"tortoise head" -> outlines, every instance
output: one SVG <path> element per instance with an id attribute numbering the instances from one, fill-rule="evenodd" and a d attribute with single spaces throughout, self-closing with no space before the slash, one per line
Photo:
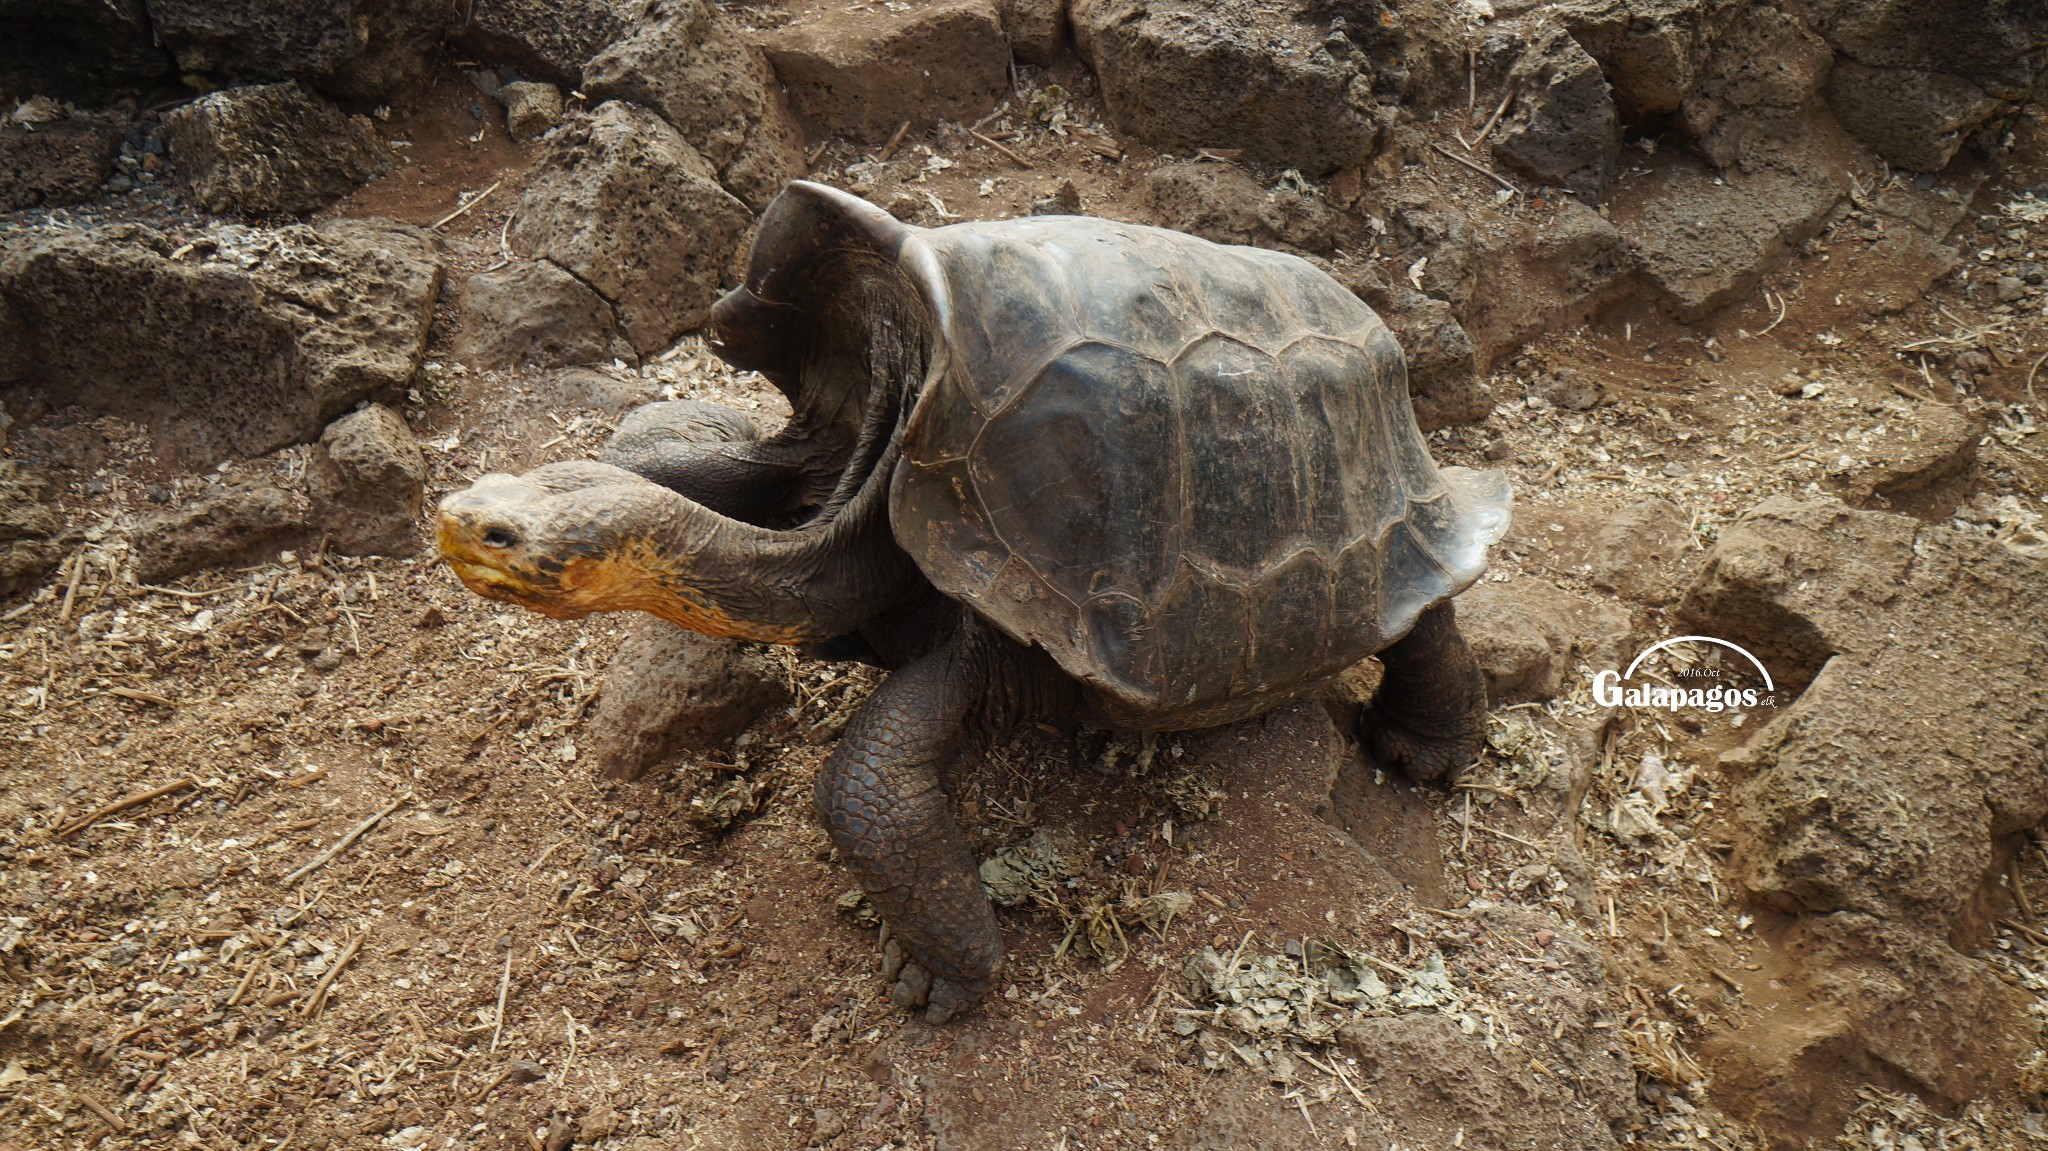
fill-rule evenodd
<path id="1" fill-rule="evenodd" d="M 561 619 L 581 618 L 595 612 L 641 610 L 705 634 L 787 643 L 808 639 L 800 619 L 790 619 L 775 601 L 785 551 L 760 535 L 789 536 L 733 521 L 634 473 L 594 461 L 549 464 L 522 476 L 490 474 L 442 501 L 436 518 L 438 551 L 457 576 L 474 592 Z"/>

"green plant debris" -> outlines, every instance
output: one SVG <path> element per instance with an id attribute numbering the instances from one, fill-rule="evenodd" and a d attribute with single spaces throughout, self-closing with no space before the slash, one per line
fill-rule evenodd
<path id="1" fill-rule="evenodd" d="M 1431 1012 L 1451 1017 L 1466 1034 L 1486 1033 L 1489 1049 L 1497 1044 L 1491 1015 L 1479 1006 L 1475 995 L 1453 986 L 1440 953 L 1432 951 L 1420 967 L 1406 968 L 1373 959 L 1328 942 L 1313 939 L 1293 950 L 1299 954 L 1224 955 L 1209 946 L 1194 954 L 1183 968 L 1194 1001 L 1207 1009 L 1179 1012 L 1172 1029 L 1186 1037 L 1208 1027 L 1219 1027 L 1256 1040 L 1296 1039 L 1314 1045 L 1328 1045 L 1344 1025 L 1359 1017 Z"/>
<path id="2" fill-rule="evenodd" d="M 1514 711 L 1489 715 L 1487 722 L 1487 743 L 1498 759 L 1504 779 L 1517 790 L 1535 790 L 1566 764 L 1565 751 L 1552 733 Z"/>
<path id="3" fill-rule="evenodd" d="M 733 778 L 692 796 L 686 807 L 685 816 L 692 825 L 702 830 L 715 832 L 727 830 L 758 808 L 766 790 L 744 776 Z"/>
<path id="4" fill-rule="evenodd" d="M 1041 828 L 1022 844 L 1002 847 L 980 865 L 980 874 L 987 896 L 998 905 L 1008 907 L 1031 906 L 1050 908 L 1059 906 L 1061 892 L 1075 887 L 1076 870 L 1067 860 L 1078 852 L 1070 837 Z"/>
<path id="5" fill-rule="evenodd" d="M 881 918 L 864 891 L 858 888 L 852 888 L 840 895 L 835 902 L 839 912 L 858 927 L 878 927 L 881 923 Z"/>

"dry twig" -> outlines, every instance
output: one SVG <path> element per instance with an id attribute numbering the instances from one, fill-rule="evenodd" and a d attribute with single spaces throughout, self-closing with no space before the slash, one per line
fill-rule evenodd
<path id="1" fill-rule="evenodd" d="M 324 1007 L 332 987 L 341 972 L 355 957 L 368 933 L 362 931 L 344 949 L 315 987 L 310 998 L 302 1012 L 308 1017 L 316 1017 Z"/>
<path id="2" fill-rule="evenodd" d="M 1491 170 L 1466 158 L 1462 157 L 1438 144 L 1432 143 L 1430 148 L 1445 157 L 1495 182 L 1504 190 L 1513 195 L 1519 195 L 1520 191 L 1515 185 Z"/>
<path id="3" fill-rule="evenodd" d="M 436 230 L 473 209 L 502 185 L 503 178 L 495 182 L 464 204 L 434 222 L 430 227 Z"/>
<path id="4" fill-rule="evenodd" d="M 128 1124 L 104 1104 L 89 1095 L 76 1091 L 72 1097 L 105 1122 L 118 1133 L 125 1133 L 128 1129 Z"/>
<path id="5" fill-rule="evenodd" d="M 105 689 L 104 694 L 172 709 L 178 705 L 175 701 L 161 695 L 123 687 L 113 687 Z"/>
<path id="6" fill-rule="evenodd" d="M 60 626 L 67 622 L 71 615 L 77 591 L 80 585 L 85 565 L 85 553 L 82 549 L 73 555 L 68 583 L 63 597 L 57 622 Z"/>
<path id="7" fill-rule="evenodd" d="M 267 956 L 259 955 L 252 960 L 249 967 L 226 1003 L 228 1007 L 236 1007 L 247 993 L 259 971 L 267 966 Z"/>
<path id="8" fill-rule="evenodd" d="M 911 121 L 906 119 L 899 127 L 877 156 L 877 163 L 887 162 L 899 148 L 911 125 Z"/>
<path id="9" fill-rule="evenodd" d="M 505 1014 L 505 1009 L 509 992 L 509 983 L 512 964 L 512 952 L 508 948 L 498 995 L 490 1050 L 495 1051 L 499 1045 Z"/>
<path id="10" fill-rule="evenodd" d="M 1514 89 L 1510 89 L 1502 98 L 1497 107 L 1473 141 L 1474 148 L 1485 141 L 1510 105 L 1515 95 Z"/>
<path id="11" fill-rule="evenodd" d="M 1775 298 L 1779 312 L 1774 320 L 1757 334 L 1759 336 L 1766 335 L 1780 325 L 1787 316 L 1789 309 L 1783 296 L 1778 294 Z M 1767 305 L 1774 298 L 1772 293 L 1766 290 L 1765 294 Z"/>
<path id="12" fill-rule="evenodd" d="M 282 883 L 288 887 L 329 862 L 352 842 L 398 808 L 414 797 L 409 791 L 365 820 L 308 863 L 283 878 Z"/>
<path id="13" fill-rule="evenodd" d="M 119 800 L 105 806 L 71 823 L 58 832 L 58 838 L 68 837 L 105 817 L 174 793 L 199 786 L 198 782 L 188 777 L 158 788 Z"/>
<path id="14" fill-rule="evenodd" d="M 970 134 L 977 140 L 1002 154 L 1020 166 L 1028 169 L 1035 168 L 1034 164 L 1017 152 L 978 131 L 970 130 Z"/>

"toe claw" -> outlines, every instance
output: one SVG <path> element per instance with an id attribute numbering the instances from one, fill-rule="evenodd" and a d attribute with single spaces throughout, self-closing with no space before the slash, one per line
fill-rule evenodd
<path id="1" fill-rule="evenodd" d="M 957 983 L 941 979 L 934 982 L 929 994 L 924 1020 L 931 1024 L 943 1024 L 968 1005 L 972 998 Z"/>
<path id="2" fill-rule="evenodd" d="M 926 1004 L 932 992 L 933 978 L 923 966 L 906 962 L 892 992 L 892 1001 L 899 1007 L 908 1011 Z"/>

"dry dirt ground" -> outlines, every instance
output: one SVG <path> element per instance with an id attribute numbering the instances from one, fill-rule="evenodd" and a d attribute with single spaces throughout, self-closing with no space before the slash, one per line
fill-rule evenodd
<path id="1" fill-rule="evenodd" d="M 1098 734 L 1032 731 L 969 768 L 960 802 L 985 851 L 1058 830 L 1080 872 L 1045 905 L 1002 912 L 1012 957 L 1006 980 L 981 1010 L 942 1028 L 910 1020 L 883 997 L 873 931 L 839 907 L 850 884 L 810 815 L 809 776 L 872 673 L 785 656 L 794 705 L 766 716 L 729 756 L 685 757 L 626 785 L 597 780 L 576 745 L 621 622 L 558 623 L 472 597 L 431 560 L 295 554 L 154 589 L 119 578 L 119 541 L 152 486 L 196 483 L 157 471 L 143 429 L 58 415 L 15 433 L 42 455 L 74 461 L 62 503 L 87 540 L 50 584 L 7 606 L 0 646 L 0 957 L 8 965 L 0 1035 L 0 1148 L 765 1148 L 1472 1147 L 1498 1107 L 1554 1110 L 1565 1147 L 1582 1120 L 1649 1147 L 1758 1148 L 1769 1138 L 1713 1080 L 1701 1037 L 1799 1000 L 1805 978 L 1773 950 L 1781 917 L 1735 898 L 1718 753 L 1745 738 L 1735 719 L 1594 721 L 1585 665 L 1569 668 L 1557 699 L 1500 710 L 1497 747 L 1460 791 L 1415 790 L 1360 765 L 1317 705 L 1121 753 Z M 1626 300 L 1584 328 L 1545 334 L 1493 372 L 1494 416 L 1432 437 L 1440 460 L 1509 470 L 1519 523 L 1489 579 L 1551 582 L 1627 614 L 1635 637 L 1665 634 L 1660 597 L 1593 588 L 1571 552 L 1610 512 L 1655 495 L 1680 509 L 1688 538 L 1654 563 L 1653 581 L 1677 587 L 1732 518 L 1770 494 L 1846 490 L 1865 472 L 1871 444 L 1965 389 L 1981 445 L 1973 468 L 1900 501 L 1934 520 L 2011 497 L 2023 517 L 2048 498 L 2035 357 L 2048 343 L 2048 321 L 1926 277 L 1873 215 L 1850 212 L 1739 305 L 1689 327 Z M 623 403 L 663 395 L 717 398 L 774 418 L 781 399 L 686 340 L 644 370 L 485 375 L 436 355 L 405 413 L 430 453 L 429 502 L 477 474 L 590 453 Z M 1178 1033 L 1182 1015 L 1213 1015 L 1181 974 L 1190 955 L 1298 956 L 1309 938 L 1363 952 L 1395 986 L 1442 953 L 1458 1017 L 1521 1056 L 1481 1067 L 1459 1046 L 1365 1038 L 1313 1045 Z M 1085 77 L 1024 70 L 1017 105 L 1056 81 L 1069 92 L 1067 134 L 1014 111 L 982 127 L 1033 165 L 951 132 L 905 139 L 886 164 L 843 142 L 824 147 L 813 175 L 877 198 L 931 195 L 923 222 L 1017 214 L 1070 179 L 1087 212 L 1140 219 L 1144 151 L 1090 148 L 1100 117 Z M 412 142 L 412 163 L 334 209 L 429 223 L 495 180 L 500 190 L 449 227 L 452 278 L 492 265 L 529 153 L 488 124 L 474 143 L 461 82 L 447 78 L 379 127 Z M 2041 1114 L 2014 1092 L 1943 1113 L 1874 1086 L 1855 1111 L 1792 1134 L 1824 1147 L 2040 1147 Z M 2042 126 L 2022 119 L 2011 160 L 1988 176 L 1953 169 L 1983 263 L 2032 260 L 2048 229 L 2000 210 L 2048 177 Z M 2047 971 L 2048 857 L 2022 842 L 1980 948 Z M 1450 162 L 1425 162 L 1430 181 L 1488 228 L 1545 211 Z M 1091 948 L 1119 894 L 1186 893 L 1171 920 Z M 693 823 L 691 803 L 736 774 L 753 781 L 759 806 L 725 831 Z M 1610 835 L 1581 819 L 1640 796 L 1654 754 L 1652 835 Z M 1381 1101 L 1440 1077 L 1479 1085 L 1476 1096 L 1388 1115 Z M 1602 398 L 1584 411 L 1545 400 L 1565 369 Z M 305 448 L 233 465 L 292 475 Z M 1588 767 L 1575 794 L 1546 781 L 1566 756 Z"/>

